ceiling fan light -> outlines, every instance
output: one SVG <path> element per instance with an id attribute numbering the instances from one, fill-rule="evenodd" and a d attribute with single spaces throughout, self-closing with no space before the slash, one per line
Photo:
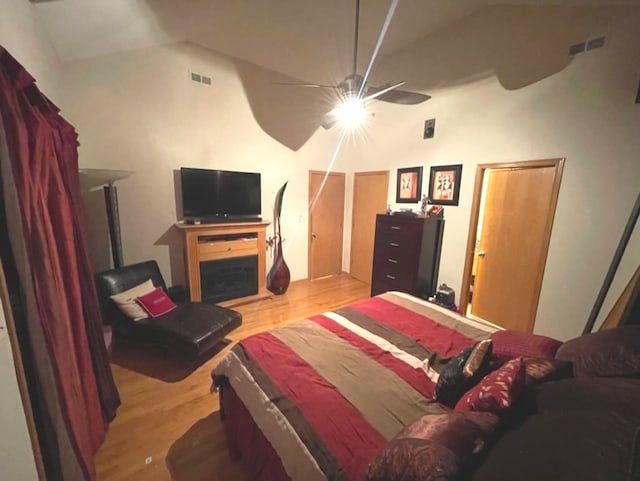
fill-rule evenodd
<path id="1" fill-rule="evenodd" d="M 364 100 L 352 97 L 342 100 L 340 104 L 336 109 L 335 112 L 336 117 L 343 128 L 350 129 L 360 126 L 364 121 L 366 117 L 366 110 Z"/>

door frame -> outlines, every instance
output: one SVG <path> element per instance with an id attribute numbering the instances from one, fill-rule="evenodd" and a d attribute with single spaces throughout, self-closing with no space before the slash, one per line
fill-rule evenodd
<path id="1" fill-rule="evenodd" d="M 389 188 L 390 170 L 378 170 L 376 171 L 370 171 L 354 172 L 353 179 L 353 186 L 351 210 L 351 222 L 349 256 L 349 274 L 353 277 L 351 270 L 353 263 L 353 236 L 355 212 L 356 184 L 356 178 L 374 175 L 386 175 L 385 207 L 388 204 L 389 196 L 388 192 Z"/>
<path id="2" fill-rule="evenodd" d="M 307 279 L 312 280 L 312 281 L 320 278 L 313 279 L 311 276 L 312 272 L 312 214 L 311 181 L 313 174 L 320 174 L 324 176 L 338 176 L 342 178 L 344 191 L 343 206 L 346 206 L 346 172 L 310 170 L 308 172 L 308 222 L 308 264 Z M 342 231 L 342 243 L 340 247 L 340 270 L 339 274 L 343 272 L 342 266 L 344 255 L 344 211 L 343 209 L 342 218 L 343 222 Z"/>
<path id="3" fill-rule="evenodd" d="M 540 274 L 535 282 L 535 303 L 529 317 L 528 324 L 529 332 L 533 331 L 539 300 L 550 241 L 564 165 L 565 158 L 548 159 L 499 163 L 477 164 L 467 243 L 465 254 L 465 259 L 460 297 L 460 310 L 465 316 L 469 306 L 469 298 L 471 278 L 476 245 L 479 216 L 481 205 L 482 189 L 486 171 L 494 169 L 517 169 L 551 167 L 555 168 L 554 179 L 551 197 L 552 208 L 547 220 L 544 233 L 544 255 L 540 260 L 539 270 Z"/>

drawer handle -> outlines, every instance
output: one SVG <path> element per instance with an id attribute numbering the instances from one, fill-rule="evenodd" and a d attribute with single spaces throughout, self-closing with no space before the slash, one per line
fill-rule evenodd
<path id="1" fill-rule="evenodd" d="M 396 276 L 388 275 L 386 275 L 386 278 L 393 280 L 397 279 L 396 278 Z"/>
<path id="2" fill-rule="evenodd" d="M 391 229 L 394 230 L 401 230 L 401 227 L 397 226 L 391 226 Z"/>
<path id="3" fill-rule="evenodd" d="M 389 245 L 393 247 L 399 247 L 399 245 L 400 244 L 396 243 L 391 242 Z"/>
<path id="4" fill-rule="evenodd" d="M 390 258 L 389 257 L 388 262 L 395 264 L 399 263 L 398 262 L 398 260 Z"/>

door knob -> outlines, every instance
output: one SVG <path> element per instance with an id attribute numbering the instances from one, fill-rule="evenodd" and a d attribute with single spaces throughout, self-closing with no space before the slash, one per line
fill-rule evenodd
<path id="1" fill-rule="evenodd" d="M 477 252 L 477 255 L 480 257 L 484 257 L 486 254 L 486 252 L 482 250 L 481 250 Z"/>
<path id="2" fill-rule="evenodd" d="M 313 232 L 312 231 L 311 236 L 313 239 L 317 238 L 317 236 L 315 232 Z"/>

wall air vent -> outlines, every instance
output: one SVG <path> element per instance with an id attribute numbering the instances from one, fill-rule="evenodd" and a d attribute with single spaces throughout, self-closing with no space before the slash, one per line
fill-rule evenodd
<path id="1" fill-rule="evenodd" d="M 581 42 L 570 46 L 569 51 L 569 55 L 572 56 L 576 55 L 585 51 L 586 46 L 585 42 Z"/>
<path id="2" fill-rule="evenodd" d="M 606 36 L 601 36 L 586 41 L 574 44 L 569 47 L 569 56 L 574 56 L 579 54 L 585 52 L 601 48 L 605 46 L 606 40 Z"/>
<path id="3" fill-rule="evenodd" d="M 595 38 L 588 41 L 586 45 L 586 49 L 587 51 L 596 49 L 601 48 L 605 45 L 605 38 L 606 37 L 602 36 L 601 37 Z"/>
<path id="4" fill-rule="evenodd" d="M 192 71 L 189 72 L 189 77 L 192 81 L 210 86 L 212 85 L 212 78 Z"/>

